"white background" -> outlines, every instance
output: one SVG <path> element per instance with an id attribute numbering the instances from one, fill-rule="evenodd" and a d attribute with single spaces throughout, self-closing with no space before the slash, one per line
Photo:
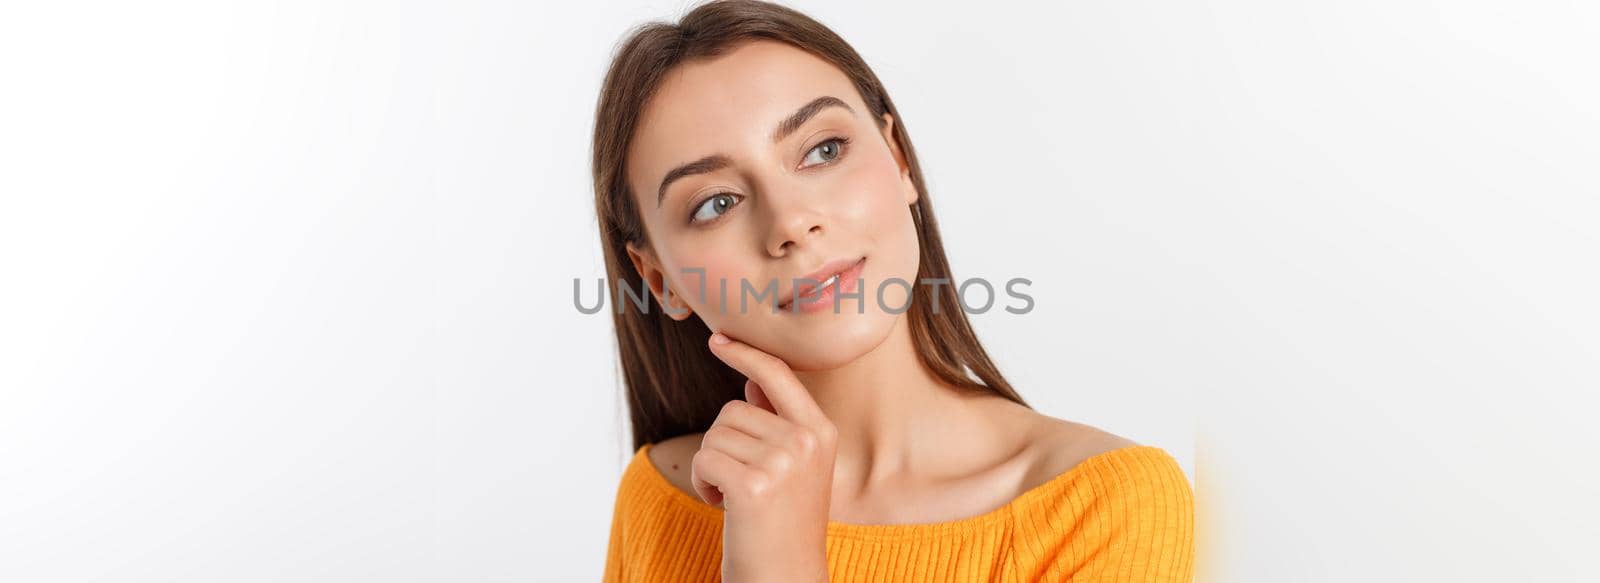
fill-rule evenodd
<path id="1" fill-rule="evenodd" d="M 682 14 L 686 4 L 461 2 L 9 3 L 0 10 L 0 581 L 578 581 L 599 579 L 616 479 L 628 451 L 608 318 L 574 310 L 570 282 L 602 276 L 587 160 L 594 99 L 610 50 L 632 24 Z M 1600 538 L 1594 393 L 1600 384 L 1596 221 L 1600 218 L 1600 15 L 1592 2 L 1220 1 L 947 4 L 807 2 L 800 6 L 851 41 L 886 82 L 920 151 L 957 277 L 1032 278 L 1035 312 L 974 316 L 979 333 L 1010 379 L 1040 409 L 1168 449 L 1197 482 L 1201 581 L 1597 581 Z"/>

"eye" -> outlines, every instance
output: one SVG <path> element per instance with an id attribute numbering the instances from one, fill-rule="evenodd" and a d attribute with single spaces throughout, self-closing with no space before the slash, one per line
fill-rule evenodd
<path id="1" fill-rule="evenodd" d="M 802 166 L 807 167 L 830 162 L 842 154 L 846 144 L 850 141 L 846 138 L 833 138 L 820 143 L 809 151 L 803 161 Z"/>
<path id="2" fill-rule="evenodd" d="M 739 200 L 736 196 L 729 193 L 719 193 L 704 200 L 694 211 L 691 217 L 691 222 L 696 223 L 706 222 L 718 218 L 729 209 L 738 204 Z"/>

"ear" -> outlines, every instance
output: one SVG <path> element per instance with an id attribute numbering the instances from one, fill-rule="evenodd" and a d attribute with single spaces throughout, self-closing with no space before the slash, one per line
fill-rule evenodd
<path id="1" fill-rule="evenodd" d="M 634 267 L 648 286 L 658 305 L 662 306 L 664 312 L 673 319 L 680 321 L 687 319 L 693 312 L 678 293 L 667 293 L 668 287 L 665 272 L 651 249 L 638 247 L 632 242 L 627 242 L 626 247 L 627 254 Z"/>
<path id="2" fill-rule="evenodd" d="M 894 136 L 894 128 L 895 120 L 891 114 L 883 113 L 884 123 L 881 130 L 883 138 L 888 145 L 899 169 L 903 189 L 906 199 L 906 205 L 914 204 L 918 199 L 918 192 L 911 177 L 909 165 L 903 152 Z"/>

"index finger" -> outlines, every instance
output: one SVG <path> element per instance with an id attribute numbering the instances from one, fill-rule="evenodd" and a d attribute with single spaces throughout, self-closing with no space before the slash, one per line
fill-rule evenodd
<path id="1" fill-rule="evenodd" d="M 713 353 L 724 362 L 758 384 L 779 416 L 807 425 L 826 419 L 825 415 L 817 405 L 807 390 L 784 361 L 763 351 L 718 332 L 712 335 L 709 344 Z"/>

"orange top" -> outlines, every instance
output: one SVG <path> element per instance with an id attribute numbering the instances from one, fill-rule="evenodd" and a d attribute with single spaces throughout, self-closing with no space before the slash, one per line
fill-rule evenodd
<path id="1" fill-rule="evenodd" d="M 1155 446 L 1134 445 L 1100 453 L 988 513 L 948 522 L 902 525 L 867 525 L 830 522 L 827 527 L 827 557 L 831 581 L 897 582 L 906 581 L 1000 581 L 1191 582 L 1193 577 L 1193 496 L 1186 474 L 1167 452 Z M 715 581 L 720 579 L 722 511 L 673 487 L 647 458 L 648 444 L 638 450 L 623 473 L 616 498 L 604 582 L 658 582 Z"/>

